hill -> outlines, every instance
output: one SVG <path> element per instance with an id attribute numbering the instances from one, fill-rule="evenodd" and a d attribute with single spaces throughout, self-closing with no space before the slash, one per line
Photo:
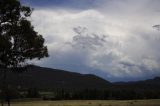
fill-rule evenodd
<path id="1" fill-rule="evenodd" d="M 61 88 L 78 88 L 76 89 L 83 88 L 105 88 L 111 84 L 110 82 L 103 79 L 94 75 L 88 74 L 81 74 L 73 72 L 69 72 L 62 70 L 47 68 L 36 66 L 29 66 L 26 71 L 20 73 L 16 72 L 8 72 L 7 82 L 8 84 L 16 87 L 27 88 L 35 88 L 44 89 Z"/>
<path id="2" fill-rule="evenodd" d="M 140 89 L 159 89 L 160 87 L 160 77 L 156 77 L 152 79 L 150 79 L 139 81 L 121 82 L 110 83 L 110 82 L 99 77 L 95 75 L 89 74 L 82 74 L 73 72 L 69 72 L 64 70 L 54 69 L 36 66 L 28 66 L 27 70 L 23 72 L 8 72 L 7 79 L 7 83 L 11 86 L 25 88 L 36 88 L 43 89 L 62 88 L 71 88 L 75 89 L 94 88 L 98 89 L 105 88 L 112 88 L 112 87 L 117 89 L 120 88 L 124 88 L 129 89 L 133 88 Z M 1 78 L 0 80 L 1 82 Z"/>

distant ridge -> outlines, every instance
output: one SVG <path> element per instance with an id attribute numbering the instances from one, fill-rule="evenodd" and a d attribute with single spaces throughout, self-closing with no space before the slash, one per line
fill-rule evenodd
<path id="1" fill-rule="evenodd" d="M 157 77 L 153 77 L 155 78 L 145 80 L 137 81 L 122 82 L 117 82 L 113 83 L 114 85 L 124 87 L 140 88 L 149 89 L 160 89 L 160 77 L 159 76 Z"/>

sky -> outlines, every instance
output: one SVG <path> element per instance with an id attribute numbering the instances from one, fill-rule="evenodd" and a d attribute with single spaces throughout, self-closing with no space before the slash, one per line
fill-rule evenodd
<path id="1" fill-rule="evenodd" d="M 74 72 L 85 74 L 94 74 L 112 82 L 117 81 L 129 81 L 142 80 L 155 77 L 156 76 L 160 76 L 160 12 L 160 0 L 21 0 L 22 3 L 31 7 L 35 9 L 34 10 L 30 19 L 36 31 L 40 34 L 42 34 L 45 39 L 45 45 L 47 45 L 50 57 L 40 60 L 41 61 L 36 60 L 32 61 L 33 64 L 51 68 L 62 69 Z"/>

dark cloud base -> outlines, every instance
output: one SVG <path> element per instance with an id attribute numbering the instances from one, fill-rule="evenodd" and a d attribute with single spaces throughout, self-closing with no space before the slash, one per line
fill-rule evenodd
<path id="1" fill-rule="evenodd" d="M 86 9 L 95 7 L 102 2 L 104 2 L 107 0 L 22 0 L 22 3 L 32 5 L 30 6 L 43 8 L 48 7 L 54 7 L 63 8 L 67 8 L 82 9 Z"/>

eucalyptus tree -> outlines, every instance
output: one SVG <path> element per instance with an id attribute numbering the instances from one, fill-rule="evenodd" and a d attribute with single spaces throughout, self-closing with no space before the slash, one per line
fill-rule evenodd
<path id="1" fill-rule="evenodd" d="M 7 74 L 5 73 L 9 70 L 23 70 L 23 69 L 26 65 L 25 63 L 29 60 L 36 59 L 40 59 L 46 57 L 48 57 L 48 53 L 47 46 L 45 46 L 44 41 L 45 41 L 43 37 L 34 30 L 34 28 L 31 23 L 30 19 L 33 9 L 27 6 L 23 6 L 18 0 L 0 0 L 0 68 L 3 74 L 3 79 L 1 92 L 4 99 L 4 93 L 6 85 L 5 83 L 6 77 Z M 2 100 L 2 106 L 3 106 L 3 98 Z"/>

